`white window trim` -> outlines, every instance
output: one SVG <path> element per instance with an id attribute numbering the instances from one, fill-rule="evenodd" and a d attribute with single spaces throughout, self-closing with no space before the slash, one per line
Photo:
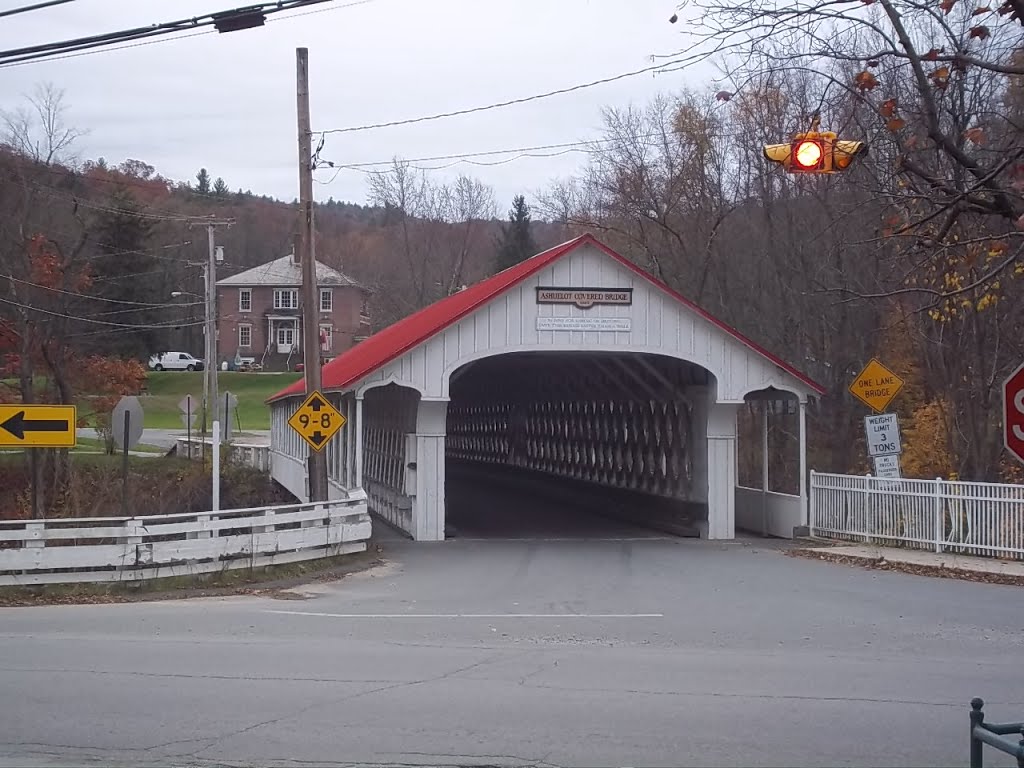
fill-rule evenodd
<path id="1" fill-rule="evenodd" d="M 320 324 L 318 330 L 318 335 L 326 330 L 327 341 L 326 350 L 321 343 L 321 351 L 331 352 L 333 348 L 333 326 L 329 324 Z"/>
<path id="2" fill-rule="evenodd" d="M 243 288 L 239 290 L 239 312 L 247 313 L 252 311 L 252 288 Z M 242 298 L 243 294 L 248 294 L 249 300 L 249 307 L 247 308 L 243 307 Z"/>
<path id="3" fill-rule="evenodd" d="M 285 289 L 274 289 L 273 302 L 275 310 L 288 309 L 298 309 L 298 293 L 297 289 L 283 288 Z M 285 295 L 289 295 L 291 297 L 287 306 L 285 306 L 282 300 Z"/>
<path id="4" fill-rule="evenodd" d="M 238 327 L 238 344 L 239 348 L 252 349 L 252 324 L 240 324 Z M 249 343 L 245 345 L 242 341 L 242 330 L 247 328 L 249 337 Z"/>
<path id="5" fill-rule="evenodd" d="M 319 302 L 320 312 L 333 312 L 333 293 L 332 289 L 327 289 L 321 288 L 319 291 Z M 324 300 L 325 296 L 328 298 L 329 305 L 326 309 L 324 306 Z"/>

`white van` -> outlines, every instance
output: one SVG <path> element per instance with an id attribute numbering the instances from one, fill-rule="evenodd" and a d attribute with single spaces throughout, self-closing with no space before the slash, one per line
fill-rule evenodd
<path id="1" fill-rule="evenodd" d="M 199 371 L 204 369 L 204 362 L 187 353 L 181 352 L 165 352 L 151 356 L 149 363 L 149 367 L 154 371 L 172 370 Z"/>

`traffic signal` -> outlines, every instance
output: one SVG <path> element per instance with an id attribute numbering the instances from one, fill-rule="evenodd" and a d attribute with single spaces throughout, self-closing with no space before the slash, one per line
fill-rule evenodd
<path id="1" fill-rule="evenodd" d="M 787 144 L 765 145 L 763 149 L 766 159 L 779 164 L 789 173 L 805 173 L 816 174 L 841 172 L 847 170 L 857 156 L 867 151 L 867 144 L 861 141 L 839 140 L 836 133 L 812 131 L 798 134 Z"/>

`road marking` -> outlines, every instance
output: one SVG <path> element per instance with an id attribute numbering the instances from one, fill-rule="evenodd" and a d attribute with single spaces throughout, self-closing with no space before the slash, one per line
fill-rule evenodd
<path id="1" fill-rule="evenodd" d="M 557 614 L 529 613 L 480 614 L 462 613 L 436 614 L 414 614 L 410 613 L 394 614 L 352 614 L 275 610 L 264 610 L 263 613 L 283 615 L 352 619 L 401 619 L 405 618 L 432 619 L 458 618 L 463 619 L 505 619 L 510 618 L 533 619 L 617 619 L 664 618 L 664 613 L 632 613 L 626 614 L 604 613 L 574 614 L 565 613 Z"/>

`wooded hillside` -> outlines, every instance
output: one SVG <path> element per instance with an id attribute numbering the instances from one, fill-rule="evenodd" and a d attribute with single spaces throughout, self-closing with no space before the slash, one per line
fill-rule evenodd
<path id="1" fill-rule="evenodd" d="M 372 317 L 377 329 L 506 265 L 531 241 L 537 250 L 590 230 L 632 260 L 824 384 L 830 393 L 811 409 L 812 467 L 840 471 L 869 471 L 863 446 L 863 407 L 845 391 L 864 363 L 876 356 L 908 382 L 893 404 L 904 431 L 903 470 L 908 477 L 958 476 L 978 480 L 1022 479 L 1002 447 L 1000 384 L 1024 358 L 1024 134 L 1024 48 L 1016 3 L 991 7 L 959 1 L 861 0 L 855 3 L 703 0 L 682 61 L 700 44 L 724 57 L 728 87 L 679 89 L 642 106 L 610 106 L 604 113 L 604 135 L 590 145 L 587 173 L 554 184 L 532 203 L 533 223 L 526 223 L 525 201 L 496 201 L 485 180 L 464 176 L 446 185 L 402 162 L 371 176 L 366 205 L 333 201 L 316 206 L 317 257 L 373 288 Z M 62 124 L 59 92 L 43 89 L 21 119 L 9 115 L 7 150 L 0 159 L 0 267 L 11 279 L 3 298 L 8 345 L 40 350 L 59 368 L 61 355 L 112 354 L 140 357 L 155 345 L 200 348 L 201 303 L 169 300 L 170 289 L 199 293 L 206 235 L 188 224 L 205 215 L 235 220 L 217 234 L 228 255 L 223 275 L 287 254 L 295 233 L 295 205 L 230 188 L 245 181 L 216 179 L 215 159 L 188 185 L 172 184 L 146 163 L 71 162 L 72 130 Z M 841 175 L 789 175 L 765 158 L 763 149 L 817 124 L 845 139 L 866 141 L 871 151 Z M 791 416 L 773 419 L 773 445 L 792 442 L 796 429 Z M 795 480 L 795 461 L 778 469 L 778 483 L 788 488 Z M 510 203 L 519 227 L 502 223 Z"/>

